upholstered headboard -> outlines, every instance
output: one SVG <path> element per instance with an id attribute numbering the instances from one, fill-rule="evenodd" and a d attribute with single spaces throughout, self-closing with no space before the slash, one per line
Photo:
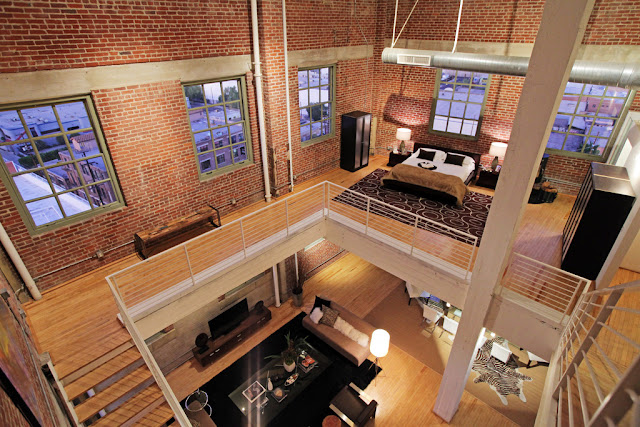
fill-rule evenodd
<path id="1" fill-rule="evenodd" d="M 468 156 L 474 159 L 475 163 L 475 169 L 473 177 L 474 179 L 478 174 L 479 169 L 480 165 L 481 154 L 472 152 L 465 151 L 449 148 L 441 147 L 424 143 L 414 142 L 414 149 L 413 147 L 414 152 L 419 149 L 422 148 L 436 149 L 441 150 L 445 152 L 449 152 Z"/>

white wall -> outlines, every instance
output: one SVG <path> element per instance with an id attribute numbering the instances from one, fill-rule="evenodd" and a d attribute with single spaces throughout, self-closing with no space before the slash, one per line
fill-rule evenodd
<path id="1" fill-rule="evenodd" d="M 629 129 L 627 136 L 627 141 L 631 144 L 631 149 L 628 153 L 624 163 L 637 196 L 635 197 L 640 197 L 640 122 L 634 121 Z M 640 232 L 636 237 L 624 258 L 621 264 L 622 268 L 628 269 L 633 271 L 640 272 Z M 635 203 L 640 203 L 637 199 Z"/>

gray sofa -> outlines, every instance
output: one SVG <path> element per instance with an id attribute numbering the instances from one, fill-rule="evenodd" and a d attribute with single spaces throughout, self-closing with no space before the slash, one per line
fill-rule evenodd
<path id="1" fill-rule="evenodd" d="M 337 330 L 324 324 L 314 324 L 311 320 L 309 316 L 312 307 L 308 306 L 303 309 L 307 313 L 302 322 L 303 326 L 320 338 L 356 365 L 360 366 L 363 362 L 370 355 L 369 346 L 363 347 Z M 356 329 L 366 334 L 370 337 L 375 328 L 365 321 L 347 310 L 347 309 L 332 301 L 331 307 L 339 312 L 339 316 L 349 323 Z"/>

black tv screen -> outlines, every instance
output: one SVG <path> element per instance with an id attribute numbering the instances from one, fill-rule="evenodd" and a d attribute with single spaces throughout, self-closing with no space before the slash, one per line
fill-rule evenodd
<path id="1" fill-rule="evenodd" d="M 215 339 L 226 334 L 233 329 L 245 319 L 249 316 L 249 312 L 247 299 L 245 298 L 208 322 L 211 334 L 211 338 Z"/>

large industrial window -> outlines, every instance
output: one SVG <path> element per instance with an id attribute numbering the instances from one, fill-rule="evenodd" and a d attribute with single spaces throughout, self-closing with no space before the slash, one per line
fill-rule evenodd
<path id="1" fill-rule="evenodd" d="M 201 179 L 236 169 L 252 162 L 252 155 L 247 108 L 245 82 L 244 77 L 237 77 L 223 80 L 184 85 L 186 104 L 198 167 Z"/>
<path id="2" fill-rule="evenodd" d="M 300 119 L 300 128 L 301 144 L 306 145 L 326 139 L 334 135 L 335 111 L 335 93 L 334 89 L 335 85 L 334 79 L 335 67 L 333 66 L 322 67 L 300 70 L 298 72 L 299 105 Z"/>
<path id="3" fill-rule="evenodd" d="M 568 82 L 566 86 L 562 100 L 557 113 L 547 145 L 547 151 L 575 157 L 581 157 L 596 160 L 603 160 L 612 141 L 612 136 L 619 118 L 625 110 L 628 100 L 630 91 L 618 87 Z"/>
<path id="4" fill-rule="evenodd" d="M 101 212 L 123 206 L 123 201 L 90 97 L 83 96 L 61 100 L 0 108 L 0 152 L 3 159 L 1 171 L 2 177 L 24 221 L 32 234 L 58 227 Z"/>
<path id="5" fill-rule="evenodd" d="M 436 81 L 433 104 L 431 111 L 430 130 L 434 133 L 442 134 L 450 136 L 455 135 L 461 138 L 474 140 L 478 138 L 485 103 L 490 81 L 490 75 L 486 73 L 469 72 L 443 69 L 438 71 Z"/>

